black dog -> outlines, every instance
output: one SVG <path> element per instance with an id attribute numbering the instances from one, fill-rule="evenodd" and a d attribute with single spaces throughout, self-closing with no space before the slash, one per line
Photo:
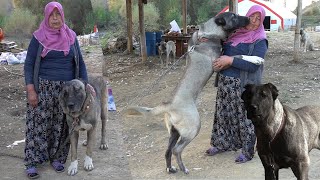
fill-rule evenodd
<path id="1" fill-rule="evenodd" d="M 310 161 L 308 153 L 314 148 L 320 149 L 320 106 L 305 106 L 295 110 L 287 106 L 281 104 L 277 98 L 278 94 L 277 88 L 272 83 L 261 85 L 246 85 L 242 97 L 247 113 L 248 119 L 251 119 L 255 127 L 255 131 L 257 136 L 257 147 L 258 153 L 265 170 L 265 180 L 277 180 L 279 176 L 279 169 L 284 168 L 291 168 L 295 176 L 300 180 L 307 180 Z"/>

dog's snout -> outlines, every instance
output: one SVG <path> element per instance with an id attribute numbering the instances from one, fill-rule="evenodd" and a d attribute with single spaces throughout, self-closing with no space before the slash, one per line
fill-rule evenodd
<path id="1" fill-rule="evenodd" d="M 244 22 L 245 26 L 249 24 L 250 24 L 250 18 L 248 17 L 244 17 Z"/>
<path id="2" fill-rule="evenodd" d="M 73 109 L 75 105 L 74 103 L 68 103 L 68 105 L 67 105 L 69 109 Z"/>

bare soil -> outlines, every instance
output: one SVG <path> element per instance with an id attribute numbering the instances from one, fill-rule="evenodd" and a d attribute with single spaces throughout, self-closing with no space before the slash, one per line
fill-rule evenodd
<path id="1" fill-rule="evenodd" d="M 98 142 L 94 152 L 94 159 L 95 170 L 88 172 L 84 171 L 82 167 L 85 148 L 79 145 L 79 160 L 80 164 L 79 173 L 74 177 L 69 177 L 66 173 L 56 174 L 49 165 L 45 165 L 39 169 L 42 179 L 150 179 L 264 179 L 264 170 L 257 154 L 252 161 L 242 164 L 235 164 L 234 159 L 240 152 L 228 152 L 211 157 L 205 156 L 204 152 L 209 146 L 213 117 L 216 89 L 213 85 L 215 75 L 210 79 L 198 98 L 198 107 L 201 117 L 202 127 L 198 136 L 186 147 L 182 156 L 184 163 L 190 171 L 190 175 L 186 175 L 180 171 L 175 174 L 166 174 L 165 169 L 165 162 L 164 155 L 167 145 L 169 136 L 163 121 L 163 117 L 157 117 L 153 119 L 135 118 L 126 118 L 121 116 L 121 111 L 130 105 L 137 105 L 153 107 L 164 101 L 170 100 L 172 93 L 179 82 L 185 69 L 185 59 L 181 59 L 177 65 L 170 69 L 160 68 L 158 57 L 148 57 L 148 63 L 142 63 L 139 56 L 120 54 L 110 54 L 103 57 L 100 46 L 90 46 L 82 48 L 89 74 L 102 75 L 102 67 L 106 66 L 107 72 L 106 77 L 110 82 L 118 111 L 110 111 L 108 125 L 109 150 L 105 151 L 98 150 Z M 266 59 L 263 83 L 270 82 L 277 86 L 280 91 L 279 99 L 285 104 L 295 108 L 305 105 L 314 104 L 319 104 L 320 95 L 320 51 L 313 51 L 305 53 L 301 51 L 299 55 L 301 63 L 292 63 L 293 57 L 293 40 L 294 32 L 268 32 L 269 48 Z M 23 65 L 0 65 L 0 139 L 0 169 L 1 179 L 25 179 L 23 159 L 24 142 L 12 147 L 6 147 L 16 141 L 24 139 L 25 127 L 25 111 L 26 97 L 24 87 Z M 314 150 L 310 152 L 311 162 L 309 173 L 309 178 L 315 180 L 320 178 L 320 151 Z M 280 170 L 280 179 L 295 179 L 290 169 Z M 314 32 L 309 32 L 316 47 L 320 47 L 320 33 Z M 177 166 L 174 159 L 173 164 Z"/>

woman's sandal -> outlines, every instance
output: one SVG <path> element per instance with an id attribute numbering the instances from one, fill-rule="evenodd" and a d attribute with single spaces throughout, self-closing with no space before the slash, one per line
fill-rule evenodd
<path id="1" fill-rule="evenodd" d="M 217 154 L 223 152 L 219 150 L 219 149 L 215 147 L 211 147 L 207 150 L 206 151 L 206 155 L 211 156 L 213 156 Z"/>
<path id="2" fill-rule="evenodd" d="M 33 179 L 39 178 L 40 175 L 38 173 L 36 168 L 34 167 L 30 167 L 26 169 L 26 171 L 28 178 Z"/>
<path id="3" fill-rule="evenodd" d="M 246 156 L 241 153 L 235 160 L 236 163 L 239 164 L 244 163 L 251 160 L 252 159 L 247 158 Z"/>
<path id="4" fill-rule="evenodd" d="M 53 168 L 54 168 L 57 173 L 65 172 L 64 171 L 65 169 L 63 164 L 56 160 L 54 160 L 51 164 Z"/>

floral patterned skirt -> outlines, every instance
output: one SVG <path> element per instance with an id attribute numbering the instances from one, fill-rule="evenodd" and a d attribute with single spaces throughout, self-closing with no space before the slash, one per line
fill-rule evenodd
<path id="1" fill-rule="evenodd" d="M 213 127 L 211 138 L 211 145 L 217 148 L 222 151 L 228 151 L 242 149 L 242 153 L 247 157 L 251 159 L 254 154 L 254 148 L 256 137 L 254 131 L 254 127 L 251 121 L 246 118 L 246 113 L 241 97 L 241 82 L 239 78 L 230 77 L 219 74 L 218 85 L 216 100 L 216 104 Z"/>
<path id="2" fill-rule="evenodd" d="M 27 167 L 34 166 L 49 161 L 57 160 L 64 164 L 68 155 L 70 145 L 69 141 L 65 147 L 63 147 L 57 155 L 58 147 L 63 145 L 68 135 L 69 131 L 65 116 L 62 109 L 59 104 L 58 100 L 58 96 L 61 90 L 61 86 L 65 83 L 62 81 L 51 81 L 47 80 L 39 79 L 39 87 L 40 93 L 38 93 L 38 97 L 39 101 L 38 106 L 34 108 L 27 103 L 26 122 L 26 129 L 25 152 L 25 164 Z"/>

